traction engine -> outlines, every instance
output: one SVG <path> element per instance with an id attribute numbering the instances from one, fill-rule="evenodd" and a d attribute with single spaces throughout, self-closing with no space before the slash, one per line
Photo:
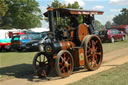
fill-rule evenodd
<path id="1" fill-rule="evenodd" d="M 92 71 L 98 69 L 101 65 L 103 57 L 103 52 L 102 45 L 101 41 L 98 36 L 94 35 L 94 27 L 93 25 L 94 15 L 100 15 L 104 13 L 101 11 L 95 11 L 78 9 L 60 8 L 52 8 L 50 7 L 46 9 L 48 10 L 45 14 L 44 12 L 45 17 L 48 17 L 50 31 L 48 33 L 47 31 L 47 36 L 45 37 L 43 42 L 40 41 L 40 47 L 39 45 L 40 52 L 38 52 L 35 56 L 33 60 L 33 63 L 34 69 L 36 73 L 39 77 L 48 76 L 49 72 L 50 73 L 54 68 L 58 76 L 63 77 L 68 77 L 72 72 L 75 67 L 83 67 L 87 69 Z"/>

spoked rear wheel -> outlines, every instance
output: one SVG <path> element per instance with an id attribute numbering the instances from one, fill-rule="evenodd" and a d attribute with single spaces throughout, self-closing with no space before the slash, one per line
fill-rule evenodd
<path id="1" fill-rule="evenodd" d="M 49 74 L 51 67 L 49 64 L 49 60 L 45 54 L 41 52 L 40 52 L 36 54 L 33 60 L 33 65 L 35 73 L 40 77 L 40 78 L 45 77 Z"/>
<path id="2" fill-rule="evenodd" d="M 57 76 L 63 77 L 67 77 L 72 73 L 74 65 L 74 62 L 72 56 L 70 52 L 66 50 L 61 50 L 63 51 L 60 51 L 57 55 L 55 62 L 55 66 L 57 74 L 59 75 Z"/>
<path id="3" fill-rule="evenodd" d="M 85 55 L 85 66 L 86 66 L 88 70 L 95 70 L 99 68 L 102 62 L 103 57 L 103 53 L 102 44 L 99 38 L 97 37 L 99 36 L 92 35 L 88 35 L 86 40 L 85 41 L 84 45 Z"/>

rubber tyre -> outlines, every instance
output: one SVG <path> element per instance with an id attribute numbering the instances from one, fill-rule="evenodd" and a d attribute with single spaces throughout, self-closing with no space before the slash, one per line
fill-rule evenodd
<path id="1" fill-rule="evenodd" d="M 115 40 L 112 36 L 111 41 L 112 44 L 113 42 L 114 44 Z"/>
<path id="2" fill-rule="evenodd" d="M 125 39 L 124 35 L 123 37 L 122 35 L 122 41 L 126 40 Z"/>

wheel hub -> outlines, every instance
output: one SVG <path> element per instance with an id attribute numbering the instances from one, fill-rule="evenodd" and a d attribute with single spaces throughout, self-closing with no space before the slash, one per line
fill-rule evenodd
<path id="1" fill-rule="evenodd" d="M 65 67 L 68 67 L 69 64 L 66 60 L 65 63 Z"/>
<path id="2" fill-rule="evenodd" d="M 96 54 L 96 50 L 97 49 L 93 48 L 91 50 L 91 55 L 92 55 Z"/>

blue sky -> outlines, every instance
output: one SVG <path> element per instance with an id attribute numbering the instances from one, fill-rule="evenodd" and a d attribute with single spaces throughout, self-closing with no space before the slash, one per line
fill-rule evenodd
<path id="1" fill-rule="evenodd" d="M 128 0 L 60 0 L 58 1 L 64 4 L 73 3 L 74 1 L 78 1 L 79 5 L 84 9 L 88 9 L 86 10 L 91 9 L 96 10 L 100 10 L 104 11 L 104 14 L 102 15 L 96 15 L 95 18 L 96 19 L 100 21 L 103 25 L 107 22 L 105 21 L 111 21 L 112 23 L 112 18 L 120 13 L 120 10 L 123 8 L 127 8 L 128 10 Z M 47 6 L 48 8 L 48 4 L 49 5 L 55 0 L 37 0 L 35 1 L 39 2 L 40 7 L 43 13 L 44 11 L 45 13 Z M 48 28 L 48 24 L 44 21 L 42 21 L 42 27 Z"/>

